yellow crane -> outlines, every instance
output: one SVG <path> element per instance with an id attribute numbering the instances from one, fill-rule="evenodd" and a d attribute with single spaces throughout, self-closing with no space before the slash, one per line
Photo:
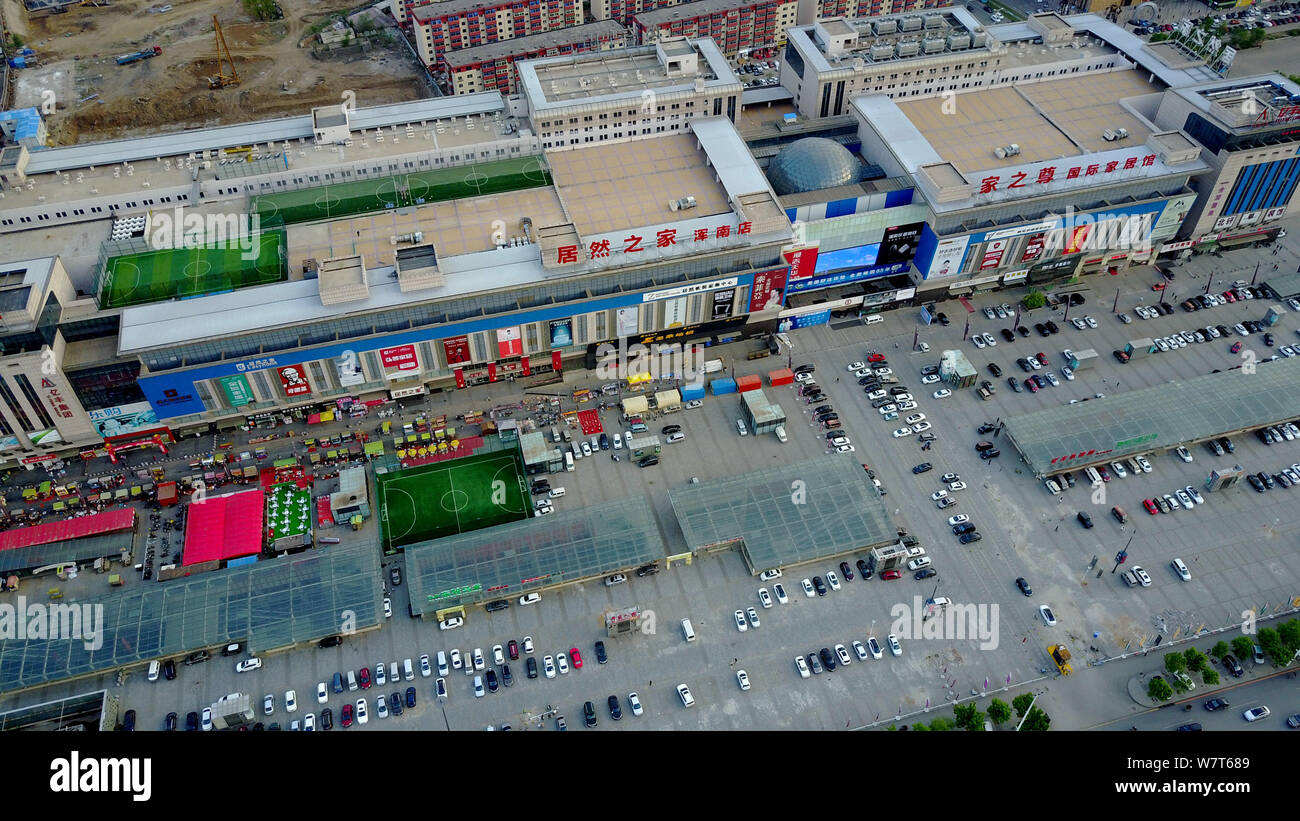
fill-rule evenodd
<path id="1" fill-rule="evenodd" d="M 210 89 L 218 89 L 238 85 L 240 80 L 217 17 L 214 13 L 213 18 L 217 51 L 217 76 L 209 78 Z M 229 73 L 225 72 L 228 63 Z"/>

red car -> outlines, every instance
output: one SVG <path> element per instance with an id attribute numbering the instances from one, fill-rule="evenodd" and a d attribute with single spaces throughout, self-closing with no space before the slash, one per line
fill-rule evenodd
<path id="1" fill-rule="evenodd" d="M 519 646 L 516 640 L 512 639 L 508 642 L 507 648 L 510 660 L 517 660 L 519 657 Z"/>
<path id="2" fill-rule="evenodd" d="M 897 570 L 888 570 L 881 573 L 881 578 L 885 580 L 895 580 L 901 578 L 901 571 Z"/>
<path id="3" fill-rule="evenodd" d="M 363 667 L 360 671 L 359 679 L 361 688 L 364 689 L 369 689 L 371 685 L 370 671 L 367 667 Z"/>
<path id="4" fill-rule="evenodd" d="M 1230 303 L 1234 303 L 1237 301 L 1235 295 L 1230 291 L 1225 291 L 1222 296 L 1226 301 Z"/>
<path id="5" fill-rule="evenodd" d="M 1143 505 L 1147 512 L 1152 515 L 1158 515 L 1158 508 L 1151 499 L 1143 499 Z"/>
<path id="6" fill-rule="evenodd" d="M 1039 389 L 1036 383 L 1030 378 L 1026 378 L 1024 381 L 1024 386 L 1032 393 L 1036 393 Z"/>
<path id="7" fill-rule="evenodd" d="M 1151 286 L 1151 291 L 1163 291 L 1166 287 L 1167 283 L 1161 282 L 1160 283 L 1156 283 Z"/>
<path id="8" fill-rule="evenodd" d="M 883 354 L 878 353 L 874 353 L 869 355 L 867 361 L 870 363 L 879 363 L 884 362 L 886 358 Z"/>
<path id="9" fill-rule="evenodd" d="M 350 703 L 345 703 L 342 708 L 342 716 L 341 721 L 342 727 L 346 728 L 352 725 L 353 721 L 353 705 Z"/>
<path id="10" fill-rule="evenodd" d="M 1236 354 L 1240 352 L 1242 348 L 1242 342 L 1238 341 L 1231 346 L 1230 351 L 1231 353 Z"/>
<path id="11" fill-rule="evenodd" d="M 1039 362 L 1043 367 L 1047 367 L 1049 365 L 1049 361 L 1046 355 L 1042 352 L 1037 352 L 1036 357 Z"/>
<path id="12" fill-rule="evenodd" d="M 570 661 L 575 669 L 580 669 L 583 665 L 579 650 L 575 647 L 570 649 L 569 654 Z"/>

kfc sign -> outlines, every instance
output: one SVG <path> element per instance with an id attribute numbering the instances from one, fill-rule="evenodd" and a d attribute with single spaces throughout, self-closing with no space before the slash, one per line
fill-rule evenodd
<path id="1" fill-rule="evenodd" d="M 296 365 L 277 368 L 285 395 L 290 398 L 311 393 L 311 389 L 307 379 L 304 365 Z"/>
<path id="2" fill-rule="evenodd" d="M 617 242 L 607 238 L 596 239 L 583 247 L 576 245 L 560 246 L 557 250 L 557 264 L 577 264 L 580 256 L 586 260 L 608 258 L 617 253 L 625 255 L 645 252 L 648 248 L 665 249 L 711 240 L 724 239 L 732 237 L 733 227 L 726 224 L 711 228 L 697 228 L 688 232 L 674 228 L 668 228 L 657 231 L 653 238 L 633 233 Z M 752 230 L 752 222 L 744 221 L 734 228 L 736 235 L 749 235 Z"/>

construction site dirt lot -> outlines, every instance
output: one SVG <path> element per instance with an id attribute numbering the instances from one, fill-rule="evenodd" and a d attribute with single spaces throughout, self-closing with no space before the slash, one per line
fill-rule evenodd
<path id="1" fill-rule="evenodd" d="M 367 12 L 387 36 L 371 40 L 371 49 L 359 55 L 319 59 L 313 55 L 316 27 L 333 13 L 357 7 L 346 0 L 280 0 L 284 19 L 262 22 L 254 20 L 237 0 L 174 0 L 172 10 L 156 13 L 165 3 L 146 0 L 125 0 L 106 6 L 82 5 L 62 14 L 30 20 L 28 44 L 35 50 L 41 64 L 18 72 L 13 107 L 36 106 L 46 113 L 52 144 L 60 145 L 306 114 L 313 107 L 351 101 L 360 107 L 424 98 L 431 93 L 422 70 L 386 14 Z M 217 15 L 240 82 L 236 86 L 212 90 L 208 79 L 217 75 L 217 47 L 212 20 Z M 116 57 L 154 46 L 162 47 L 158 56 L 119 67 Z"/>

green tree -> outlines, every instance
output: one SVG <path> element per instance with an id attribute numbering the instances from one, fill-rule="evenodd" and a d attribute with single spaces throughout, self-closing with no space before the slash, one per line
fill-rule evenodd
<path id="1" fill-rule="evenodd" d="M 919 722 L 910 726 L 913 731 L 929 731 L 932 729 L 930 727 L 923 723 Z"/>
<path id="2" fill-rule="evenodd" d="M 994 698 L 991 702 L 988 708 L 988 714 L 996 726 L 1000 726 L 1010 719 L 1011 715 L 1011 707 L 1000 699 Z"/>
<path id="3" fill-rule="evenodd" d="M 1284 647 L 1292 654 L 1300 650 L 1300 621 L 1293 619 L 1278 625 L 1277 630 Z"/>
<path id="4" fill-rule="evenodd" d="M 1050 717 L 1040 708 L 1034 707 L 1030 712 L 1028 717 L 1021 728 L 1025 731 L 1036 732 L 1044 732 L 1048 730 L 1050 725 Z"/>
<path id="5" fill-rule="evenodd" d="M 956 728 L 956 725 L 951 721 L 943 717 L 937 717 L 931 722 L 930 729 L 933 731 L 950 731 Z"/>
<path id="6" fill-rule="evenodd" d="M 1148 696 L 1157 701 L 1166 701 L 1173 695 L 1173 691 L 1170 685 L 1161 677 L 1154 677 L 1149 681 L 1148 688 Z"/>
<path id="7" fill-rule="evenodd" d="M 953 709 L 957 727 L 970 731 L 980 731 L 984 729 L 985 714 L 979 710 L 974 703 L 965 705 L 958 705 Z"/>
<path id="8" fill-rule="evenodd" d="M 1238 636 L 1231 642 L 1233 651 L 1240 660 L 1250 659 L 1253 654 L 1253 650 L 1254 640 L 1245 636 Z"/>
<path id="9" fill-rule="evenodd" d="M 1292 654 L 1288 652 L 1277 630 L 1270 628 L 1261 628 L 1256 637 L 1257 641 L 1263 651 L 1275 664 L 1284 665 L 1288 662 Z"/>
<path id="10" fill-rule="evenodd" d="M 1175 652 L 1171 652 L 1164 655 L 1165 668 L 1167 672 L 1172 673 L 1184 672 L 1187 668 L 1187 663 L 1185 658 L 1181 653 Z"/>
<path id="11" fill-rule="evenodd" d="M 1206 668 L 1208 661 L 1204 654 L 1194 647 L 1186 649 L 1184 656 L 1186 663 L 1186 669 L 1191 672 L 1199 672 Z"/>
<path id="12" fill-rule="evenodd" d="M 1046 299 L 1042 292 L 1035 290 L 1028 293 L 1022 300 L 1024 307 L 1030 310 L 1041 308 L 1046 304 Z"/>
<path id="13" fill-rule="evenodd" d="M 1220 677 L 1217 671 L 1207 666 L 1202 672 L 1202 681 L 1208 686 L 1213 686 L 1218 684 L 1220 680 Z"/>
<path id="14" fill-rule="evenodd" d="M 1034 699 L 1033 695 L 1029 693 L 1022 693 L 1013 699 L 1012 705 L 1018 717 L 1023 717 Z"/>
<path id="15" fill-rule="evenodd" d="M 1220 640 L 1209 650 L 1209 656 L 1216 659 L 1222 659 L 1223 657 L 1231 652 L 1231 648 L 1226 641 Z"/>

